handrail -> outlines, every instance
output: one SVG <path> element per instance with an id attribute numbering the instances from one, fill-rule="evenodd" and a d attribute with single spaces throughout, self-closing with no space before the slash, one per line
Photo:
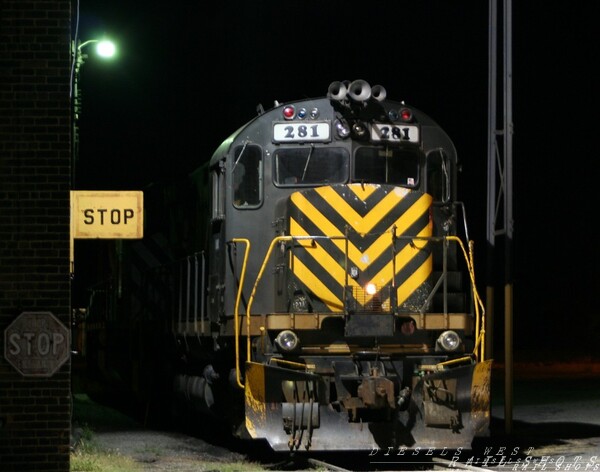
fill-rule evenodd
<path id="1" fill-rule="evenodd" d="M 239 347 L 239 337 L 240 333 L 239 322 L 239 306 L 243 288 L 247 262 L 249 255 L 251 244 L 249 240 L 245 238 L 234 238 L 231 242 L 238 243 L 243 243 L 247 246 L 245 251 L 236 300 L 234 311 L 235 348 L 236 372 L 236 381 L 239 387 L 243 389 L 245 388 L 241 381 Z M 250 319 L 249 306 L 246 314 L 247 322 L 247 333 L 248 339 L 247 344 L 247 359 L 250 360 Z"/>
<path id="2" fill-rule="evenodd" d="M 413 236 L 398 236 L 397 239 L 404 239 L 438 241 L 453 241 L 457 242 L 463 253 L 470 277 L 475 305 L 475 325 L 476 340 L 473 352 L 481 361 L 485 360 L 485 309 L 476 287 L 474 270 L 473 253 L 473 242 L 469 240 L 469 254 L 465 249 L 463 241 L 458 236 L 431 237 Z M 258 285 L 262 277 L 275 245 L 280 242 L 287 242 L 295 240 L 334 239 L 344 239 L 344 237 L 308 236 L 276 236 L 271 242 L 253 286 L 248 302 L 246 312 L 247 334 L 247 359 L 251 358 L 250 326 L 251 312 L 251 307 L 254 300 Z M 249 239 L 235 238 L 231 242 L 241 242 L 247 244 L 247 250 L 245 254 L 236 301 L 234 314 L 236 354 L 236 377 L 237 383 L 241 388 L 245 388 L 240 379 L 239 354 L 239 305 L 250 247 Z"/>
<path id="3" fill-rule="evenodd" d="M 481 361 L 485 361 L 485 310 L 484 305 L 478 293 L 475 280 L 473 250 L 473 242 L 469 240 L 469 252 L 468 254 L 461 239 L 456 236 L 447 236 L 447 239 L 452 240 L 457 242 L 462 250 L 468 270 L 470 276 L 474 299 L 475 311 L 475 315 L 476 327 L 475 325 L 476 340 L 473 352 Z M 479 356 L 477 353 L 478 347 L 480 350 Z M 481 317 L 479 314 L 479 307 L 481 310 Z"/>
<path id="4" fill-rule="evenodd" d="M 239 306 L 241 298 L 247 263 L 251 245 L 250 241 L 245 238 L 233 238 L 230 242 L 237 243 L 245 243 L 247 247 L 244 257 L 234 311 L 235 350 L 236 364 L 236 381 L 239 387 L 245 388 L 241 381 L 240 366 L 239 343 Z M 278 236 L 273 239 L 268 249 L 259 272 L 257 276 L 250 296 L 248 302 L 246 310 L 247 336 L 247 360 L 251 359 L 251 341 L 250 337 L 251 319 L 251 308 L 256 292 L 258 284 L 261 279 L 268 261 L 275 245 L 281 241 L 288 241 L 306 239 L 316 239 L 319 237 L 307 236 Z"/>

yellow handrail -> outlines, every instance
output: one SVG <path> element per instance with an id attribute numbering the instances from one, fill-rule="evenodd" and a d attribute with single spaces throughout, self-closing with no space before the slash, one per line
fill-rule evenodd
<path id="1" fill-rule="evenodd" d="M 251 294 L 248 301 L 246 312 L 247 336 L 247 359 L 251 360 L 251 339 L 250 334 L 251 322 L 251 308 L 256 292 L 258 284 L 261 279 L 273 249 L 278 242 L 285 241 L 289 241 L 303 239 L 315 239 L 311 236 L 278 236 L 272 240 L 255 281 Z M 231 241 L 235 243 L 239 242 L 247 244 L 247 249 L 244 258 L 238 291 L 234 311 L 234 317 L 236 364 L 236 380 L 239 387 L 245 388 L 241 381 L 239 351 L 239 304 L 241 297 L 248 256 L 250 251 L 250 240 L 243 238 L 233 238 Z"/>
<path id="2" fill-rule="evenodd" d="M 244 279 L 246 271 L 246 267 L 251 245 L 249 240 L 244 238 L 233 238 L 231 241 L 235 243 L 239 242 L 247 244 L 247 249 L 244 255 L 244 259 L 240 277 L 240 281 L 234 311 L 235 346 L 236 358 L 236 380 L 239 387 L 244 388 L 244 384 L 241 381 L 239 347 L 239 305 L 242 293 Z M 251 344 L 250 340 L 251 316 L 251 307 L 256 291 L 259 282 L 262 276 L 275 244 L 280 241 L 290 241 L 294 238 L 291 236 L 280 236 L 273 239 L 270 245 L 258 275 L 255 281 L 248 303 L 246 311 L 247 341 L 247 360 L 251 360 Z"/>
<path id="3" fill-rule="evenodd" d="M 244 238 L 234 238 L 231 242 L 238 243 L 242 243 L 246 244 L 246 250 L 244 256 L 235 306 L 234 311 L 235 348 L 236 366 L 236 379 L 238 386 L 244 389 L 244 385 L 241 381 L 240 369 L 239 344 L 239 308 L 243 287 L 246 270 L 246 267 L 251 245 L 249 240 Z M 249 335 L 249 321 L 248 322 L 248 361 L 250 358 Z M 246 316 L 248 320 L 249 320 L 249 311 Z"/>
<path id="4" fill-rule="evenodd" d="M 461 239 L 455 236 L 447 236 L 447 240 L 452 240 L 457 242 L 462 250 L 468 269 L 471 281 L 473 293 L 475 301 L 475 311 L 476 327 L 475 325 L 476 340 L 474 348 L 474 353 L 480 361 L 485 361 L 485 309 L 482 301 L 478 293 L 475 281 L 474 265 L 473 258 L 473 242 L 469 240 L 469 255 L 467 252 Z M 481 309 L 481 317 L 479 314 L 479 309 Z M 479 347 L 479 355 L 477 352 Z"/>
<path id="5" fill-rule="evenodd" d="M 475 325 L 476 340 L 473 353 L 483 362 L 485 354 L 485 309 L 476 287 L 475 278 L 473 256 L 473 242 L 469 240 L 469 253 L 467 253 L 462 240 L 456 236 L 447 236 L 446 239 L 457 242 L 463 253 L 471 281 L 475 304 Z M 247 343 L 247 359 L 251 360 L 251 307 L 254 300 L 258 285 L 262 277 L 275 245 L 280 242 L 302 239 L 315 239 L 311 236 L 278 236 L 272 240 L 266 254 L 254 284 L 248 303 L 246 311 Z M 242 238 L 235 238 L 230 241 L 237 243 L 245 243 L 247 247 L 244 258 L 234 312 L 236 364 L 236 380 L 239 387 L 245 388 L 241 381 L 239 350 L 239 307 L 250 249 L 250 240 Z M 429 239 L 427 238 L 415 237 L 414 239 Z"/>

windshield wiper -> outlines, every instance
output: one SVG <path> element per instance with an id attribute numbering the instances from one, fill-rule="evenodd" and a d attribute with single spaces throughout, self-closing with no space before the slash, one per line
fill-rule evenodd
<path id="1" fill-rule="evenodd" d="M 304 181 L 307 170 L 310 160 L 314 148 L 314 144 L 311 144 L 311 146 L 304 168 L 301 180 L 302 183 Z"/>

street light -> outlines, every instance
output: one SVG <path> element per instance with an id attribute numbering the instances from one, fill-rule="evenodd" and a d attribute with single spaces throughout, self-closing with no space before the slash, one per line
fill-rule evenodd
<path id="1" fill-rule="evenodd" d="M 88 45 L 95 44 L 96 46 L 95 51 L 98 56 L 103 59 L 113 58 L 116 54 L 116 47 L 114 43 L 107 39 L 92 39 L 81 42 L 77 37 L 71 44 L 71 55 L 72 61 L 70 85 L 70 97 L 72 101 L 72 133 L 71 142 L 72 146 L 71 165 L 71 190 L 75 189 L 76 181 L 76 165 L 78 161 L 79 153 L 79 130 L 78 123 L 81 112 L 82 101 L 79 87 L 79 83 L 81 68 L 88 57 L 83 51 Z M 73 233 L 71 230 L 70 245 L 70 267 L 71 277 L 74 277 L 74 244 Z"/>
<path id="2" fill-rule="evenodd" d="M 109 59 L 114 57 L 117 53 L 116 46 L 113 42 L 107 39 L 92 39 L 81 42 L 77 39 L 71 43 L 72 65 L 71 97 L 72 99 L 72 158 L 71 181 L 71 187 L 75 187 L 75 170 L 79 155 L 79 133 L 78 122 L 81 112 L 82 100 L 79 88 L 79 81 L 81 68 L 88 57 L 83 51 L 84 48 L 92 44 L 96 45 L 95 51 L 97 55 L 103 59 Z"/>

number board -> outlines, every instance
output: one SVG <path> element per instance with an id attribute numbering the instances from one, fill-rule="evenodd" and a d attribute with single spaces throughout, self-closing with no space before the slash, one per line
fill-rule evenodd
<path id="1" fill-rule="evenodd" d="M 380 142 L 384 141 L 393 142 L 401 142 L 420 143 L 420 138 L 419 127 L 415 125 L 395 125 L 380 123 L 374 123 L 371 128 L 371 140 Z"/>
<path id="2" fill-rule="evenodd" d="M 311 121 L 309 122 L 278 122 L 273 124 L 273 142 L 326 142 L 330 140 L 330 123 L 326 121 Z"/>

